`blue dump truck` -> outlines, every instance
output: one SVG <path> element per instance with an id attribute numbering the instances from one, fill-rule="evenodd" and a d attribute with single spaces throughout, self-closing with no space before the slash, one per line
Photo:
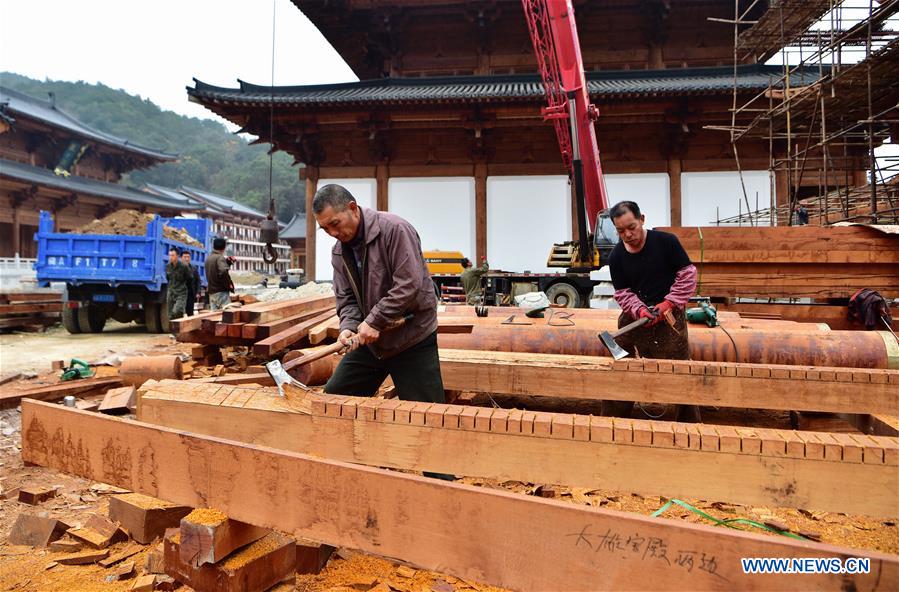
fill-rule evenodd
<path id="1" fill-rule="evenodd" d="M 62 316 L 64 326 L 71 333 L 100 333 L 109 317 L 123 323 L 134 322 L 146 325 L 148 332 L 169 332 L 166 298 L 166 268 L 170 247 L 189 251 L 194 265 L 198 267 L 203 288 L 207 284 L 204 265 L 211 241 L 211 220 L 194 218 L 167 218 L 156 216 L 148 223 L 145 236 L 106 234 L 82 234 L 54 232 L 54 220 L 48 212 L 42 211 L 36 236 L 38 246 L 35 267 L 38 284 L 45 288 L 52 282 L 65 282 L 67 290 Z M 202 245 L 187 244 L 173 239 L 181 230 Z"/>

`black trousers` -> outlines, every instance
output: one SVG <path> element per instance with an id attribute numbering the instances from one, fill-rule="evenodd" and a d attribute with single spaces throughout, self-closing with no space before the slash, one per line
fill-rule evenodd
<path id="1" fill-rule="evenodd" d="M 196 299 L 196 292 L 189 290 L 187 296 L 185 307 L 185 316 L 191 316 L 194 314 L 194 310 Z"/>
<path id="2" fill-rule="evenodd" d="M 392 377 L 399 399 L 406 401 L 445 403 L 445 396 L 440 369 L 437 344 L 437 336 L 436 331 L 418 343 L 397 355 L 383 360 L 376 357 L 368 347 L 363 346 L 345 355 L 324 388 L 324 393 L 354 396 L 373 396 L 389 374 Z M 424 476 L 449 481 L 455 480 L 454 475 L 424 471 Z"/>
<path id="3" fill-rule="evenodd" d="M 672 327 L 664 319 L 651 327 L 643 326 L 617 338 L 616 342 L 633 356 L 660 359 L 673 359 L 686 360 L 691 359 L 688 340 L 688 326 L 683 308 L 672 310 L 676 325 Z M 629 417 L 634 405 L 634 401 L 623 401 L 603 400 L 601 406 L 602 416 Z M 676 405 L 676 421 L 695 423 L 701 421 L 699 407 L 692 405 Z M 618 327 L 620 328 L 634 321 L 630 315 L 622 312 L 618 320 Z"/>
<path id="4" fill-rule="evenodd" d="M 392 378 L 399 398 L 406 401 L 445 403 L 445 396 L 440 369 L 437 344 L 437 336 L 436 331 L 418 343 L 393 357 L 382 359 L 377 358 L 368 347 L 363 346 L 345 355 L 324 388 L 325 393 L 355 396 L 373 396 L 389 374 Z"/>

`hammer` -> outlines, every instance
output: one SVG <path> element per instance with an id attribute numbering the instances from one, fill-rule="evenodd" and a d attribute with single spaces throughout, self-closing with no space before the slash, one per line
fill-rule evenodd
<path id="1" fill-rule="evenodd" d="M 620 336 L 646 324 L 650 319 L 642 317 L 613 332 L 604 331 L 598 335 L 605 346 L 609 351 L 614 359 L 618 360 L 628 356 L 628 352 L 616 343 L 615 338 Z M 674 329 L 675 321 L 673 316 L 669 310 L 665 315 L 665 319 Z"/>

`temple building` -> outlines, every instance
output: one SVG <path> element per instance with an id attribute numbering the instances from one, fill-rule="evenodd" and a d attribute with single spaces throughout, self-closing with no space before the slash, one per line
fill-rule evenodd
<path id="1" fill-rule="evenodd" d="M 335 181 L 349 187 L 362 205 L 399 214 L 415 224 L 425 249 L 457 250 L 472 258 L 488 257 L 493 268 L 543 271 L 551 243 L 570 239 L 575 227 L 570 189 L 552 125 L 541 118 L 544 94 L 520 1 L 515 0 L 415 2 L 411 0 L 371 1 L 293 0 L 359 76 L 360 82 L 271 88 L 241 81 L 235 88 L 216 87 L 197 80 L 188 90 L 189 98 L 296 158 L 307 189 L 307 213 L 316 187 Z M 734 52 L 734 2 L 722 0 L 618 0 L 574 3 L 590 95 L 600 114 L 595 126 L 610 201 L 630 199 L 642 204 L 649 226 L 707 225 L 721 218 L 789 199 L 789 177 L 771 172 L 772 157 L 784 154 L 787 144 L 759 137 L 742 140 L 736 155 L 729 131 L 750 122 L 756 113 L 734 111 L 734 106 L 768 91 L 783 69 L 762 63 L 773 54 L 770 36 L 751 37 L 735 65 Z M 320 279 L 330 278 L 329 252 L 332 241 L 306 216 L 306 275 Z M 830 170 L 833 185 L 851 171 L 851 183 L 865 167 L 864 150 L 856 148 Z M 804 87 L 818 79 L 818 68 L 791 72 L 790 87 Z M 747 21 L 769 12 L 768 3 L 739 2 L 748 10 Z M 818 173 L 811 171 L 799 177 L 798 186 L 819 187 Z M 747 24 L 740 35 L 753 31 Z"/>

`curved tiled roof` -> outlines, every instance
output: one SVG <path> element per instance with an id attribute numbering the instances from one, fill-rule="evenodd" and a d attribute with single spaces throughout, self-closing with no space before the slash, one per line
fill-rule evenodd
<path id="1" fill-rule="evenodd" d="M 239 88 L 226 88 L 210 85 L 196 79 L 194 88 L 187 87 L 189 97 L 197 103 L 214 102 L 267 105 L 273 101 L 276 105 L 316 106 L 385 103 L 406 104 L 513 102 L 540 102 L 544 95 L 542 84 L 537 74 L 481 76 L 390 78 L 336 84 L 269 87 L 239 81 Z M 653 70 L 602 71 L 588 73 L 587 78 L 590 95 L 595 99 L 601 99 L 720 94 L 732 93 L 734 86 L 734 72 L 732 67 Z M 780 76 L 780 68 L 775 66 L 750 65 L 738 67 L 737 85 L 739 89 L 762 90 Z M 817 73 L 804 74 L 807 84 L 817 79 Z"/>
<path id="2" fill-rule="evenodd" d="M 67 177 L 56 175 L 52 170 L 6 160 L 0 160 L 0 177 L 17 181 L 79 194 L 91 195 L 123 202 L 179 211 L 192 211 L 202 209 L 202 204 L 188 200 L 174 200 L 170 198 L 139 189 L 78 176 Z"/>
<path id="3" fill-rule="evenodd" d="M 306 239 L 306 215 L 304 214 L 296 213 L 293 217 L 279 233 L 279 238 L 284 240 L 291 239 Z"/>
<path id="4" fill-rule="evenodd" d="M 89 127 L 58 108 L 51 101 L 39 99 L 23 93 L 4 87 L 0 87 L 0 111 L 13 118 L 22 117 L 36 120 L 58 129 L 63 129 L 75 135 L 124 150 L 157 161 L 172 161 L 178 158 L 178 154 L 172 154 L 140 146 L 132 143 L 128 140 L 111 135 Z"/>

